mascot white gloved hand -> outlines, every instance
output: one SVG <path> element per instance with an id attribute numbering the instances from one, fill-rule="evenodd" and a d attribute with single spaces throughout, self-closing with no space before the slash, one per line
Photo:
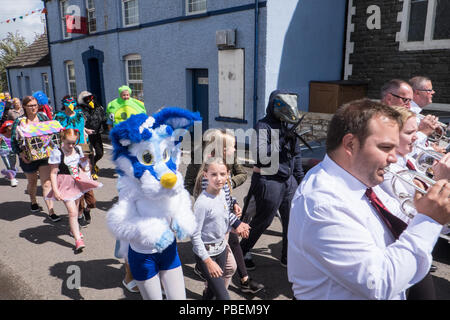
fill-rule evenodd
<path id="1" fill-rule="evenodd" d="M 163 109 L 152 116 L 141 114 L 133 115 L 127 120 L 120 123 L 113 128 L 110 135 L 113 146 L 113 157 L 119 177 L 118 185 L 119 193 L 119 201 L 107 212 L 107 221 L 108 227 L 115 237 L 121 241 L 121 252 L 127 256 L 131 271 L 144 299 L 161 299 L 161 281 L 168 299 L 185 299 L 184 279 L 177 250 L 175 237 L 182 240 L 190 237 L 196 228 L 190 196 L 184 188 L 183 178 L 178 169 L 180 157 L 180 131 L 188 128 L 201 119 L 198 113 L 194 113 L 180 108 L 171 107 Z"/>

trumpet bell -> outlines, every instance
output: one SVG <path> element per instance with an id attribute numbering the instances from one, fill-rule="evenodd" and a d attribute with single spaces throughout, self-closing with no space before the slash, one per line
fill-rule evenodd
<path id="1" fill-rule="evenodd" d="M 416 191 L 425 194 L 427 187 L 433 185 L 435 181 L 424 175 L 419 172 L 410 170 L 403 170 L 396 172 L 394 172 L 388 168 L 385 168 L 386 173 L 391 173 L 393 176 L 391 183 L 394 194 L 400 202 L 400 208 L 403 214 L 410 218 L 414 217 L 416 212 L 413 200 L 414 195 Z"/>
<path id="2" fill-rule="evenodd" d="M 425 172 L 432 167 L 435 162 L 436 161 L 440 161 L 438 160 L 442 159 L 442 154 L 433 150 L 424 150 L 419 153 L 416 158 L 416 165 L 418 169 L 424 172 Z"/>

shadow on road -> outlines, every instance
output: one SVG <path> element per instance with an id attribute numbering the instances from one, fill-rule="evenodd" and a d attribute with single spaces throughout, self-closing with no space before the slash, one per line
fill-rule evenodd
<path id="1" fill-rule="evenodd" d="M 0 219 L 8 221 L 14 221 L 35 213 L 31 213 L 30 208 L 30 202 L 20 201 L 12 201 L 10 202 L 6 202 L 0 203 Z M 39 215 L 45 213 L 36 213 Z"/>
<path id="2" fill-rule="evenodd" d="M 97 210 L 98 209 L 104 211 L 108 211 L 114 204 L 118 202 L 118 196 L 115 196 L 114 198 L 108 201 L 101 201 L 97 200 L 96 203 Z"/>
<path id="3" fill-rule="evenodd" d="M 98 175 L 99 177 L 108 178 L 117 178 L 117 174 L 115 168 L 99 168 L 99 172 Z"/>
<path id="4" fill-rule="evenodd" d="M 69 261 L 55 264 L 49 268 L 50 275 L 59 279 L 62 280 L 61 290 L 61 294 L 74 300 L 84 300 L 85 298 L 81 295 L 80 290 L 75 288 L 71 289 L 76 282 L 75 277 L 77 272 L 80 276 L 79 280 L 80 288 L 90 288 L 98 290 L 112 289 L 119 287 L 123 289 L 125 297 L 124 300 L 140 300 L 141 298 L 140 293 L 130 293 L 121 284 L 125 272 L 123 264 L 118 259 L 97 259 L 99 260 L 83 261 Z M 121 269 L 112 265 L 122 264 Z M 73 271 L 77 266 L 79 271 Z"/>
<path id="5" fill-rule="evenodd" d="M 54 223 L 50 222 L 47 214 L 41 212 L 42 213 L 37 213 L 47 219 L 43 220 L 49 223 L 45 224 L 23 230 L 19 233 L 19 237 L 23 238 L 35 244 L 42 244 L 48 242 L 53 242 L 62 246 L 67 247 L 74 249 L 74 242 L 68 242 L 60 237 L 69 235 L 69 230 L 68 216 L 61 216 L 61 221 Z"/>

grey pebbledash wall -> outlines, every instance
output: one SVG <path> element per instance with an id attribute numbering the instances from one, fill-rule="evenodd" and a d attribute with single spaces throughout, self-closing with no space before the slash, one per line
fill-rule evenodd
<path id="1" fill-rule="evenodd" d="M 380 99 L 380 87 L 390 79 L 397 78 L 407 80 L 414 76 L 421 75 L 431 78 L 435 92 L 433 103 L 450 104 L 450 75 L 449 71 L 450 61 L 450 49 L 431 50 L 399 51 L 399 44 L 396 40 L 396 35 L 400 30 L 402 22 L 397 22 L 399 13 L 403 7 L 403 1 L 395 0 L 353 0 L 353 5 L 356 10 L 350 21 L 354 24 L 354 31 L 350 35 L 350 41 L 354 43 L 354 50 L 349 57 L 349 62 L 353 67 L 349 80 L 365 80 L 369 82 L 368 91 L 369 98 Z M 372 5 L 378 5 L 381 10 L 381 29 L 368 30 L 366 22 L 369 16 L 366 9 Z"/>

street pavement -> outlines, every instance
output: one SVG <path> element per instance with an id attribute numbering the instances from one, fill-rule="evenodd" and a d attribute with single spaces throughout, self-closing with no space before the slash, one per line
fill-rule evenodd
<path id="1" fill-rule="evenodd" d="M 64 205 L 59 202 L 55 204 L 56 213 L 62 216 L 61 222 L 53 223 L 47 218 L 45 204 L 42 198 L 42 188 L 38 189 L 38 202 L 45 209 L 40 213 L 30 213 L 29 197 L 26 193 L 26 180 L 23 173 L 18 174 L 19 185 L 15 188 L 10 187 L 6 180 L 0 179 L 0 288 L 0 300 L 10 299 L 81 300 L 141 300 L 140 294 L 128 292 L 121 284 L 124 274 L 123 262 L 113 256 L 115 240 L 106 227 L 106 212 L 117 200 L 116 177 L 111 159 L 111 148 L 106 145 L 105 155 L 99 163 L 100 170 L 99 181 L 105 185 L 95 192 L 98 208 L 92 211 L 92 223 L 82 230 L 85 237 L 86 248 L 81 254 L 74 254 L 74 240 L 69 234 L 68 217 Z M 253 251 L 254 260 L 257 266 L 256 270 L 249 272 L 251 277 L 265 285 L 265 289 L 255 295 L 243 294 L 238 290 L 236 275 L 229 289 L 231 298 L 235 300 L 255 299 L 272 300 L 284 300 L 292 298 L 291 288 L 287 278 L 286 268 L 282 267 L 279 262 L 281 251 L 281 223 L 276 217 L 272 224 L 257 243 Z M 440 239 L 434 253 L 435 263 L 439 268 L 434 277 L 439 299 L 450 299 L 450 244 Z M 187 298 L 196 300 L 201 299 L 204 283 L 193 273 L 194 261 L 191 243 L 188 241 L 177 243 L 184 272 Z M 251 170 L 248 167 L 248 179 L 244 184 L 233 191 L 240 204 L 249 189 Z M 180 169 L 184 173 L 185 167 Z"/>

